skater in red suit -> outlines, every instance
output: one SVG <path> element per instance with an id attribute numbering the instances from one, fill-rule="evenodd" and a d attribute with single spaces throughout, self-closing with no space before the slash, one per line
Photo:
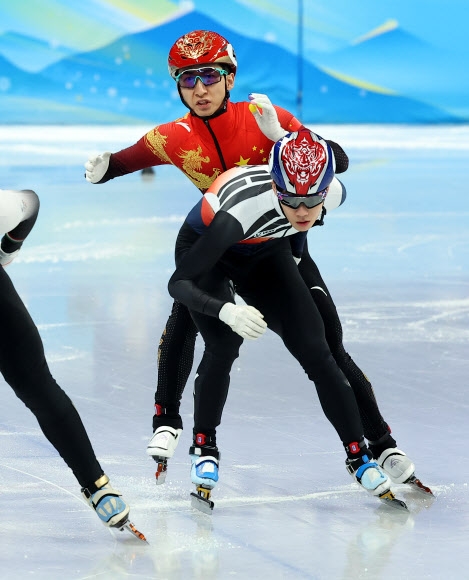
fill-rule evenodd
<path id="1" fill-rule="evenodd" d="M 272 145 L 286 133 L 297 130 L 302 124 L 290 113 L 272 104 L 266 95 L 252 93 L 249 102 L 230 102 L 229 93 L 234 86 L 237 64 L 234 49 L 227 40 L 215 32 L 198 30 L 188 33 L 177 40 L 170 50 L 168 60 L 169 71 L 176 84 L 182 102 L 189 110 L 184 116 L 171 122 L 156 126 L 133 145 L 116 153 L 107 152 L 90 158 L 85 164 L 87 180 L 93 183 L 104 183 L 114 178 L 152 166 L 171 164 L 179 168 L 203 194 L 220 174 L 232 168 L 247 165 L 265 165 Z M 167 459 L 173 455 L 183 426 L 179 411 L 182 394 L 192 367 L 197 330 L 186 307 L 176 300 L 160 341 L 158 353 L 158 380 L 153 421 L 153 434 L 146 451 L 158 461 L 157 483 L 164 482 Z M 353 389 L 370 451 L 383 465 L 389 453 L 395 453 L 396 444 L 389 427 L 381 414 L 370 382 L 343 347 L 341 323 L 330 293 L 308 251 L 305 232 L 290 238 L 293 246 L 302 245 L 303 249 L 298 268 L 325 326 L 325 336 L 333 357 Z M 328 142 L 334 153 L 337 173 L 344 172 L 348 166 L 348 158 L 342 148 L 332 141 Z M 413 473 L 413 463 L 400 451 L 404 465 L 402 473 Z M 403 476 L 396 473 L 390 475 L 400 480 Z"/>
<path id="2" fill-rule="evenodd" d="M 0 190 L 0 235 L 2 235 L 0 249 L 0 295 L 2 300 L 0 346 L 0 371 L 17 396 L 34 414 L 43 433 L 72 471 L 81 487 L 83 496 L 106 526 L 117 528 L 128 527 L 129 506 L 122 498 L 120 492 L 113 488 L 98 462 L 84 426 L 74 405 L 52 376 L 45 358 L 43 344 L 36 326 L 14 287 L 10 278 L 4 269 L 16 257 L 25 239 L 35 224 L 39 209 L 39 199 L 35 192 L 28 190 L 18 191 Z"/>

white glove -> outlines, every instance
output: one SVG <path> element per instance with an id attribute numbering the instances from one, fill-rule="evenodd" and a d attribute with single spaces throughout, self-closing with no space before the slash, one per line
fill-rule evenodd
<path id="1" fill-rule="evenodd" d="M 11 253 L 7 253 L 3 251 L 0 246 L 0 265 L 4 267 L 5 267 L 12 262 L 15 257 L 16 257 L 20 250 L 19 249 Z"/>
<path id="2" fill-rule="evenodd" d="M 265 332 L 267 325 L 263 319 L 263 315 L 255 308 L 251 306 L 241 305 L 236 305 L 229 302 L 224 304 L 219 313 L 219 319 L 231 327 L 234 332 L 247 339 L 254 340 L 260 337 Z"/>
<path id="3" fill-rule="evenodd" d="M 109 161 L 111 154 L 110 152 L 106 152 L 102 154 L 94 156 L 90 156 L 88 160 L 84 166 L 86 170 L 85 176 L 86 180 L 92 183 L 98 183 L 103 177 L 107 171 L 109 165 Z"/>
<path id="4" fill-rule="evenodd" d="M 283 138 L 287 133 L 287 131 L 281 127 L 276 111 L 267 95 L 254 93 L 250 93 L 249 98 L 250 102 L 249 109 L 253 115 L 261 131 L 266 137 L 275 142 Z"/>

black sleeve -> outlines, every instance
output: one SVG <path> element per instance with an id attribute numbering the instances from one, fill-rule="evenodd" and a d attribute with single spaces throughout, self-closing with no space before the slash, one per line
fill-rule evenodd
<path id="1" fill-rule="evenodd" d="M 192 310 L 212 316 L 217 317 L 221 308 L 226 303 L 215 296 L 211 295 L 198 286 L 198 281 L 215 266 L 227 249 L 244 238 L 244 234 L 241 224 L 230 214 L 224 211 L 219 211 L 206 231 L 187 251 L 177 267 L 168 284 L 168 289 L 171 296 Z M 177 252 L 181 249 L 177 248 Z"/>
<path id="2" fill-rule="evenodd" d="M 340 145 L 330 140 L 325 140 L 329 145 L 333 151 L 336 163 L 336 169 L 335 173 L 338 174 L 345 172 L 348 168 L 349 164 L 349 160 L 347 155 Z"/>

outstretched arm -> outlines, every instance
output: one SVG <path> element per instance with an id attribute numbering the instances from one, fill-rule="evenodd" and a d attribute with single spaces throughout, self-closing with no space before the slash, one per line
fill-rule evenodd
<path id="1" fill-rule="evenodd" d="M 150 167 L 161 164 L 161 160 L 156 157 L 145 144 L 145 139 L 144 137 L 135 144 L 116 153 L 105 152 L 99 155 L 91 155 L 84 166 L 86 171 L 85 176 L 86 180 L 95 184 L 102 184 L 112 179 Z"/>

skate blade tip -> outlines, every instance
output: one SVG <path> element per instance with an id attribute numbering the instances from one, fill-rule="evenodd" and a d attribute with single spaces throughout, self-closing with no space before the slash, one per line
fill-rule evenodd
<path id="1" fill-rule="evenodd" d="M 128 521 L 120 528 L 120 531 L 124 531 L 124 529 L 128 531 L 135 537 L 141 541 L 147 544 L 149 544 L 144 534 L 138 530 L 134 524 Z"/>
<path id="2" fill-rule="evenodd" d="M 193 492 L 191 495 L 191 506 L 195 509 L 199 511 L 208 515 L 212 515 L 214 506 L 214 502 L 203 498 L 197 494 Z"/>
<path id="3" fill-rule="evenodd" d="M 414 476 L 410 478 L 404 483 L 406 483 L 410 484 L 413 489 L 422 493 L 428 496 L 435 497 L 435 496 L 430 488 L 422 483 L 420 479 L 415 476 Z"/>
<path id="4" fill-rule="evenodd" d="M 153 458 L 157 464 L 157 469 L 155 473 L 156 485 L 160 485 L 164 483 L 166 479 L 167 471 L 167 461 L 165 458 L 154 456 Z"/>
<path id="5" fill-rule="evenodd" d="M 157 472 L 155 474 L 155 481 L 156 485 L 161 485 L 165 483 L 166 478 L 166 474 L 164 473 L 165 474 Z"/>
<path id="6" fill-rule="evenodd" d="M 434 494 L 430 488 L 423 488 L 419 486 L 417 486 L 416 492 L 417 490 L 420 494 L 429 498 L 436 498 L 435 494 Z"/>

